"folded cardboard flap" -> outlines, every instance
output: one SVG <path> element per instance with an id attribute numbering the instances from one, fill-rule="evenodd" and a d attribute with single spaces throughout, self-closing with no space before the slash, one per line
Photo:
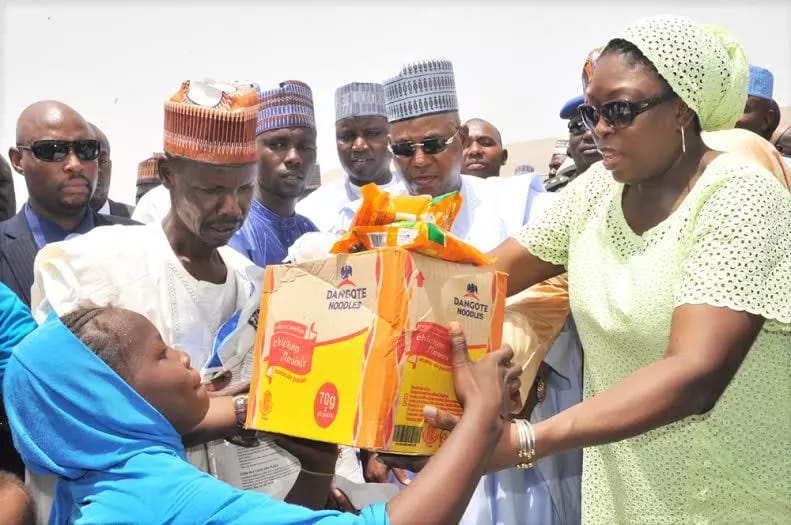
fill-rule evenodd
<path id="1" fill-rule="evenodd" d="M 267 267 L 261 302 L 247 425 L 252 428 L 352 446 L 413 454 L 425 454 L 434 452 L 446 436 L 425 426 L 421 411 L 426 403 L 459 413 L 452 384 L 447 326 L 451 320 L 461 323 L 474 359 L 500 346 L 507 277 L 490 267 L 478 267 L 448 262 L 394 248 L 352 254 L 344 254 L 299 265 L 282 265 Z"/>

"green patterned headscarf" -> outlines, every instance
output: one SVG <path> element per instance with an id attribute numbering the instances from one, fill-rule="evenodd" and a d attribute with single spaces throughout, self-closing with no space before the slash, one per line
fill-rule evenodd
<path id="1" fill-rule="evenodd" d="M 721 27 L 699 24 L 685 17 L 661 16 L 646 18 L 635 22 L 614 38 L 626 40 L 636 46 L 651 62 L 677 95 L 697 114 L 703 131 L 711 131 L 732 128 L 743 114 L 747 96 L 749 65 L 746 54 L 741 44 L 727 31 Z"/>

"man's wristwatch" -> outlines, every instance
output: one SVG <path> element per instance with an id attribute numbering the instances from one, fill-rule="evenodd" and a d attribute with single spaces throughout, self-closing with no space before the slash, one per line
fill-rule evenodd
<path id="1" fill-rule="evenodd" d="M 248 394 L 234 396 L 233 401 L 237 424 L 240 428 L 244 428 L 245 423 L 247 415 L 248 399 Z"/>

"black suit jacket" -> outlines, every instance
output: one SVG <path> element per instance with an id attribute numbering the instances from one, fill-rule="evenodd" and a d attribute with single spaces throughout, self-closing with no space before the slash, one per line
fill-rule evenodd
<path id="1" fill-rule="evenodd" d="M 109 207 L 110 215 L 127 218 L 131 218 L 131 215 L 134 210 L 133 206 L 123 203 L 114 201 L 108 198 Z"/>
<path id="2" fill-rule="evenodd" d="M 33 265 L 38 249 L 23 210 L 7 221 L 0 222 L 0 281 L 13 290 L 26 305 L 30 306 L 32 284 L 34 279 L 33 270 Z M 107 215 L 103 215 L 93 212 L 95 227 L 117 224 L 139 224 L 131 219 Z"/>

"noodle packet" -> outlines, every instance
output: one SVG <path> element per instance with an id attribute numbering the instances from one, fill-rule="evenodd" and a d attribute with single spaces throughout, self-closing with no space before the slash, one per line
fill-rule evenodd
<path id="1" fill-rule="evenodd" d="M 426 222 L 414 221 L 401 221 L 392 224 L 372 226 L 358 226 L 352 228 L 351 233 L 357 243 L 361 244 L 368 250 L 386 247 L 398 247 L 448 261 L 473 264 L 480 266 L 490 264 L 493 260 L 480 251 L 451 234 L 444 231 L 434 224 Z"/>

